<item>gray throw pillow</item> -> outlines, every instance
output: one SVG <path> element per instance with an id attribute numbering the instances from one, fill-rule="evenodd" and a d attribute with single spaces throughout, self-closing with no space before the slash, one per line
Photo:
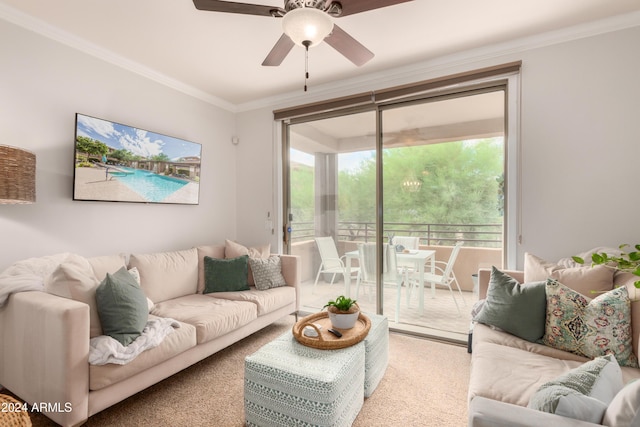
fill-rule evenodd
<path id="1" fill-rule="evenodd" d="M 113 274 L 107 273 L 105 278 L 96 289 L 96 301 L 97 309 L 104 334 L 110 336 L 126 346 L 135 340 L 142 332 L 146 325 L 148 318 L 148 305 L 146 296 L 134 278 L 124 266 Z"/>
<path id="2" fill-rule="evenodd" d="M 575 368 L 555 379 L 543 384 L 532 396 L 527 406 L 529 408 L 597 424 L 601 424 L 603 417 L 608 406 L 623 387 L 622 372 L 613 354 L 602 357 L 598 357 Z"/>
<path id="3" fill-rule="evenodd" d="M 229 292 L 249 290 L 249 286 L 247 281 L 248 271 L 248 254 L 234 258 L 228 259 L 220 259 L 204 256 L 204 269 L 205 285 L 204 294 L 218 292 Z"/>
<path id="4" fill-rule="evenodd" d="M 474 321 L 497 327 L 516 336 L 531 342 L 541 339 L 545 332 L 546 304 L 545 281 L 535 282 L 522 285 L 512 277 L 493 267 L 485 303 L 480 311 L 473 319 Z"/>
<path id="5" fill-rule="evenodd" d="M 255 258 L 249 258 L 249 263 L 253 276 L 255 285 L 258 290 L 265 290 L 286 285 L 286 282 L 281 273 L 281 261 L 279 256 L 271 256 L 267 259 Z"/>

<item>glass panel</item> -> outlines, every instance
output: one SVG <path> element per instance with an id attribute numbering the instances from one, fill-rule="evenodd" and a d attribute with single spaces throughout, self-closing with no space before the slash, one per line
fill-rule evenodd
<path id="1" fill-rule="evenodd" d="M 317 312 L 330 300 L 342 295 L 356 298 L 363 311 L 384 312 L 397 329 L 466 342 L 472 304 L 476 301 L 477 286 L 473 276 L 479 268 L 503 265 L 505 149 L 505 93 L 496 88 L 378 107 L 381 117 L 381 168 L 376 163 L 376 111 L 359 112 L 288 125 L 289 197 L 290 252 L 302 257 L 301 307 L 303 313 Z M 376 244 L 376 212 L 382 212 L 384 226 L 379 230 L 382 239 L 383 279 L 375 283 L 375 276 L 358 257 L 358 244 Z M 378 195 L 376 190 L 377 174 L 381 170 L 382 176 Z M 379 256 L 375 253 L 371 267 L 377 262 Z"/>
<path id="2" fill-rule="evenodd" d="M 358 299 L 362 309 L 375 312 L 375 286 L 357 288 L 358 259 L 357 252 L 359 242 L 375 242 L 376 184 L 375 151 L 375 112 L 370 111 L 330 118 L 289 125 L 290 216 L 291 236 L 290 253 L 300 255 L 302 259 L 302 272 L 301 307 L 304 312 L 317 312 L 330 300 L 342 295 Z M 315 237 L 330 237 L 317 241 Z"/>
<path id="3" fill-rule="evenodd" d="M 383 153 L 382 157 L 384 241 L 396 252 L 398 265 L 403 281 L 400 294 L 391 295 L 387 292 L 383 300 L 384 313 L 394 312 L 399 306 L 399 322 L 408 328 L 425 327 L 434 330 L 437 335 L 449 334 L 460 339 L 467 338 L 471 308 L 476 299 L 473 276 L 479 267 L 502 266 L 504 154 L 504 91 L 491 92 L 404 105 L 382 110 Z M 451 256 L 457 256 L 453 264 Z"/>

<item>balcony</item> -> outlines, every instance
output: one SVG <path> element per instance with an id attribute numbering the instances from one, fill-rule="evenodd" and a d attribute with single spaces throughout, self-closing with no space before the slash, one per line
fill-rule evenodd
<path id="1" fill-rule="evenodd" d="M 471 308 L 477 299 L 472 276 L 479 268 L 502 267 L 502 224 L 428 224 L 386 223 L 384 236 L 390 234 L 419 236 L 421 249 L 434 250 L 438 261 L 447 261 L 456 241 L 465 241 L 454 267 L 454 272 L 462 290 L 462 302 L 459 293 L 455 292 L 461 313 L 459 315 L 449 290 L 437 288 L 434 296 L 426 287 L 424 294 L 424 312 L 419 312 L 418 295 L 414 292 L 407 304 L 407 288 L 403 289 L 398 325 L 391 325 L 403 330 L 455 341 L 466 342 L 471 316 Z M 321 277 L 314 290 L 313 284 L 321 261 L 313 236 L 313 223 L 293 223 L 291 254 L 300 255 L 302 262 L 302 310 L 311 313 L 319 311 L 327 301 L 345 293 L 344 279 L 337 276 L 333 284 L 329 283 L 331 276 Z M 375 242 L 375 223 L 339 223 L 336 244 L 340 255 L 356 249 L 359 242 Z M 358 303 L 364 311 L 375 312 L 376 299 L 373 291 L 363 287 L 358 298 Z M 383 293 L 383 313 L 393 320 L 395 313 L 396 292 L 386 288 Z M 351 297 L 355 299 L 355 284 L 352 280 Z"/>

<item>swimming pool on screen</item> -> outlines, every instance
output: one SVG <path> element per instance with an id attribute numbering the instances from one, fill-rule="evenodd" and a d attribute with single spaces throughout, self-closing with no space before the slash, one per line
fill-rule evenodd
<path id="1" fill-rule="evenodd" d="M 160 202 L 178 190 L 186 185 L 188 181 L 168 176 L 159 175 L 150 171 L 120 167 L 126 172 L 111 172 L 111 175 L 150 202 Z"/>

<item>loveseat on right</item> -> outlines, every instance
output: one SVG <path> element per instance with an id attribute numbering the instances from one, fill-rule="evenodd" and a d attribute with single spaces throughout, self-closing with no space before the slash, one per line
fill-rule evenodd
<path id="1" fill-rule="evenodd" d="M 530 254 L 525 254 L 525 271 L 500 271 L 496 269 L 481 269 L 478 274 L 479 302 L 475 310 L 471 349 L 472 357 L 468 399 L 469 426 L 479 427 L 498 426 L 583 426 L 640 427 L 640 370 L 636 361 L 640 351 L 640 292 L 632 284 L 638 277 L 602 266 L 590 267 L 565 265 L 547 262 Z M 600 350 L 600 355 L 584 356 L 585 348 Z M 543 289 L 542 297 L 530 286 L 535 283 Z M 539 307 L 540 298 L 546 298 L 543 313 Z M 535 406 L 545 399 L 545 410 Z M 628 296 L 627 303 L 610 300 L 614 300 Z M 576 337 L 582 337 L 583 343 L 571 342 Z M 593 368 L 599 363 L 607 368 Z M 581 309 L 572 312 L 576 303 Z"/>

